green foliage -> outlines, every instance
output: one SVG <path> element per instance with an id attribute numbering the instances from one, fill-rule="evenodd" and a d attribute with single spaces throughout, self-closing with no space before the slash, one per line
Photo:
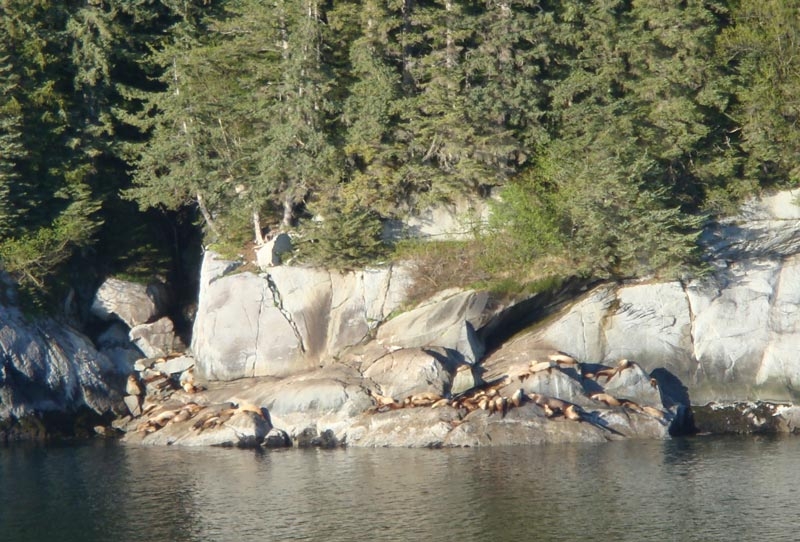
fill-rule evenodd
<path id="1" fill-rule="evenodd" d="M 767 186 L 797 183 L 800 16 L 795 2 L 615 0 L 505 1 L 380 0 L 116 0 L 73 2 L 6 0 L 0 7 L 0 255 L 3 267 L 32 288 L 47 288 L 71 263 L 103 261 L 106 272 L 142 262 L 162 267 L 180 251 L 164 248 L 177 239 L 176 225 L 203 223 L 207 241 L 239 246 L 268 228 L 301 226 L 304 260 L 347 266 L 382 258 L 381 220 L 400 218 L 433 202 L 481 196 L 500 186 L 490 229 L 471 242 L 419 250 L 430 284 L 500 283 L 524 285 L 564 270 L 610 277 L 681 272 L 696 259 L 696 235 L 705 216 L 728 212 L 742 199 Z M 434 262 L 455 262 L 455 270 L 437 271 Z M 326 218 L 320 222 L 308 221 L 310 213 Z"/>
<path id="2" fill-rule="evenodd" d="M 505 186 L 500 195 L 500 201 L 492 201 L 492 212 L 490 224 L 491 231 L 497 242 L 502 248 L 499 253 L 503 254 L 504 265 L 514 262 L 518 265 L 527 265 L 548 255 L 563 252 L 566 241 L 559 226 L 556 202 L 552 201 L 553 194 L 549 192 L 529 173 Z"/>
<path id="3" fill-rule="evenodd" d="M 788 181 L 795 185 L 800 179 L 800 164 L 797 159 L 800 148 L 800 131 L 796 125 L 800 114 L 800 55 L 800 14 L 796 1 L 766 0 L 761 2 L 733 2 L 732 15 L 735 23 L 723 32 L 719 40 L 719 53 L 732 70 L 736 103 L 731 113 L 737 124 L 737 134 L 747 158 L 745 177 L 775 183 Z"/>
<path id="4" fill-rule="evenodd" d="M 330 267 L 349 269 L 377 262 L 388 254 L 388 248 L 382 239 L 383 226 L 379 216 L 374 211 L 356 206 L 338 207 L 336 202 L 327 201 L 320 204 L 320 219 L 305 223 L 296 239 L 296 255 L 300 262 Z"/>

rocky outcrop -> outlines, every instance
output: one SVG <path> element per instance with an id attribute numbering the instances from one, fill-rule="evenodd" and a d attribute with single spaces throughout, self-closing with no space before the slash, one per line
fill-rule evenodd
<path id="1" fill-rule="evenodd" d="M 404 268 L 395 266 L 348 273 L 331 272 L 319 269 L 276 267 L 259 275 L 248 272 L 235 273 L 236 263 L 220 261 L 213 253 L 206 253 L 201 273 L 201 289 L 198 311 L 194 327 L 192 347 L 200 373 L 207 379 L 224 380 L 261 376 L 284 376 L 309 370 L 337 356 L 345 349 L 368 339 L 378 324 L 402 304 L 409 274 Z"/>
<path id="2" fill-rule="evenodd" d="M 36 412 L 75 412 L 85 407 L 99 414 L 120 408 L 122 396 L 119 391 L 130 368 L 122 359 L 110 359 L 97 351 L 89 339 L 68 327 L 47 318 L 26 318 L 15 308 L 0 306 L 0 419 L 17 418 Z"/>
<path id="3" fill-rule="evenodd" d="M 147 285 L 125 281 L 114 278 L 107 278 L 96 292 L 91 308 L 92 315 L 99 319 L 108 321 L 117 318 L 121 320 L 130 328 L 153 321 L 165 314 L 169 307 L 171 300 L 168 289 L 161 283 L 155 282 Z"/>
<path id="4" fill-rule="evenodd" d="M 674 383 L 646 373 L 638 364 L 610 367 L 551 361 L 539 362 L 534 353 L 513 352 L 490 368 L 491 380 L 475 379 L 476 385 L 459 393 L 448 391 L 457 374 L 470 365 L 450 363 L 421 350 L 397 351 L 367 362 L 379 351 L 368 347 L 343 361 L 283 378 L 265 377 L 226 382 L 209 382 L 188 393 L 180 389 L 173 375 L 171 387 L 147 390 L 141 414 L 117 426 L 127 432 L 123 442 L 138 444 L 253 446 L 277 447 L 292 442 L 295 446 L 432 447 L 508 445 L 566 442 L 596 442 L 626 438 L 661 438 L 693 431 L 690 409 L 668 393 Z M 155 364 L 141 372 L 144 380 L 158 378 L 152 374 L 166 367 Z M 549 360 L 546 352 L 539 352 L 543 358 Z M 245 412 L 249 425 L 243 425 Z M 590 369 L 596 376 L 584 374 Z"/>
<path id="5" fill-rule="evenodd" d="M 564 350 L 579 358 L 609 363 L 622 358 L 636 359 L 647 371 L 661 368 L 684 383 L 693 402 L 700 404 L 712 401 L 798 401 L 800 385 L 800 364 L 796 359 L 797 346 L 800 342 L 800 239 L 800 208 L 794 204 L 795 192 L 786 192 L 748 203 L 740 215 L 709 228 L 704 235 L 709 264 L 715 271 L 704 278 L 687 281 L 644 282 L 621 285 L 603 285 L 588 293 L 545 323 L 535 326 L 516 338 L 530 348 L 552 348 Z"/>

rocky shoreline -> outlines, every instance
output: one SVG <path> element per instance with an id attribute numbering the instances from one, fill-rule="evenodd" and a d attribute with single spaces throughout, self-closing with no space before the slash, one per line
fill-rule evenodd
<path id="1" fill-rule="evenodd" d="M 408 262 L 351 272 L 277 265 L 269 243 L 259 250 L 259 267 L 205 253 L 199 279 L 199 297 L 190 336 L 180 337 L 170 313 L 171 293 L 161 284 L 142 285 L 109 278 L 98 288 L 91 307 L 93 325 L 82 329 L 46 318 L 28 319 L 11 305 L 0 304 L 0 436 L 4 440 L 48 434 L 48 428 L 37 423 L 53 413 L 85 413 L 116 418 L 113 431 L 99 422 L 98 434 L 125 433 L 121 441 L 146 445 L 299 446 L 484 446 L 608 440 L 713 433 L 797 432 L 800 373 L 795 346 L 800 343 L 800 207 L 794 204 L 795 192 L 786 192 L 748 202 L 740 216 L 709 227 L 703 237 L 711 275 L 690 280 L 589 284 L 567 279 L 545 291 L 505 300 L 484 291 L 447 289 L 411 307 L 408 297 L 411 275 Z"/>
<path id="2" fill-rule="evenodd" d="M 545 362 L 532 359 L 526 364 L 511 364 L 503 374 L 488 381 L 475 377 L 475 368 L 466 364 L 454 370 L 449 391 L 444 395 L 430 391 L 419 391 L 401 398 L 384 395 L 384 388 L 365 376 L 353 360 L 288 378 L 253 378 L 228 382 L 196 382 L 187 356 L 145 364 L 129 388 L 141 394 L 125 397 L 132 414 L 115 421 L 114 427 L 124 432 L 122 443 L 148 445 L 264 447 L 304 446 L 421 447 L 495 446 L 568 442 L 598 442 L 628 438 L 664 438 L 694 433 L 691 408 L 669 395 L 670 382 L 661 383 L 634 362 L 625 360 L 614 367 L 581 363 L 561 353 L 540 353 Z"/>

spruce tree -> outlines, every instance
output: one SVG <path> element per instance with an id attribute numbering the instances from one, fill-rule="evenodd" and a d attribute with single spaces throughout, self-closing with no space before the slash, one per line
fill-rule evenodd
<path id="1" fill-rule="evenodd" d="M 736 105 L 730 113 L 742 131 L 731 131 L 731 139 L 741 138 L 741 145 L 747 156 L 745 178 L 766 184 L 789 182 L 796 184 L 800 178 L 800 131 L 796 125 L 800 114 L 800 56 L 800 14 L 796 1 L 766 0 L 761 2 L 732 2 L 732 22 L 719 39 L 721 57 L 733 70 Z"/>

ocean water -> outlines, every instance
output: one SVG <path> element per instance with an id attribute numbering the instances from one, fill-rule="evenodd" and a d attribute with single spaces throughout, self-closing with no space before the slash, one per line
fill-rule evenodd
<path id="1" fill-rule="evenodd" d="M 231 449 L 202 449 L 125 447 L 114 443 L 0 447 L 0 541 L 274 541 L 293 540 L 334 541 L 492 541 L 515 540 L 564 541 L 799 541 L 800 439 L 793 437 L 747 437 L 700 437 L 662 441 L 628 441 L 611 443 L 470 449 L 365 449 L 254 451 Z"/>

